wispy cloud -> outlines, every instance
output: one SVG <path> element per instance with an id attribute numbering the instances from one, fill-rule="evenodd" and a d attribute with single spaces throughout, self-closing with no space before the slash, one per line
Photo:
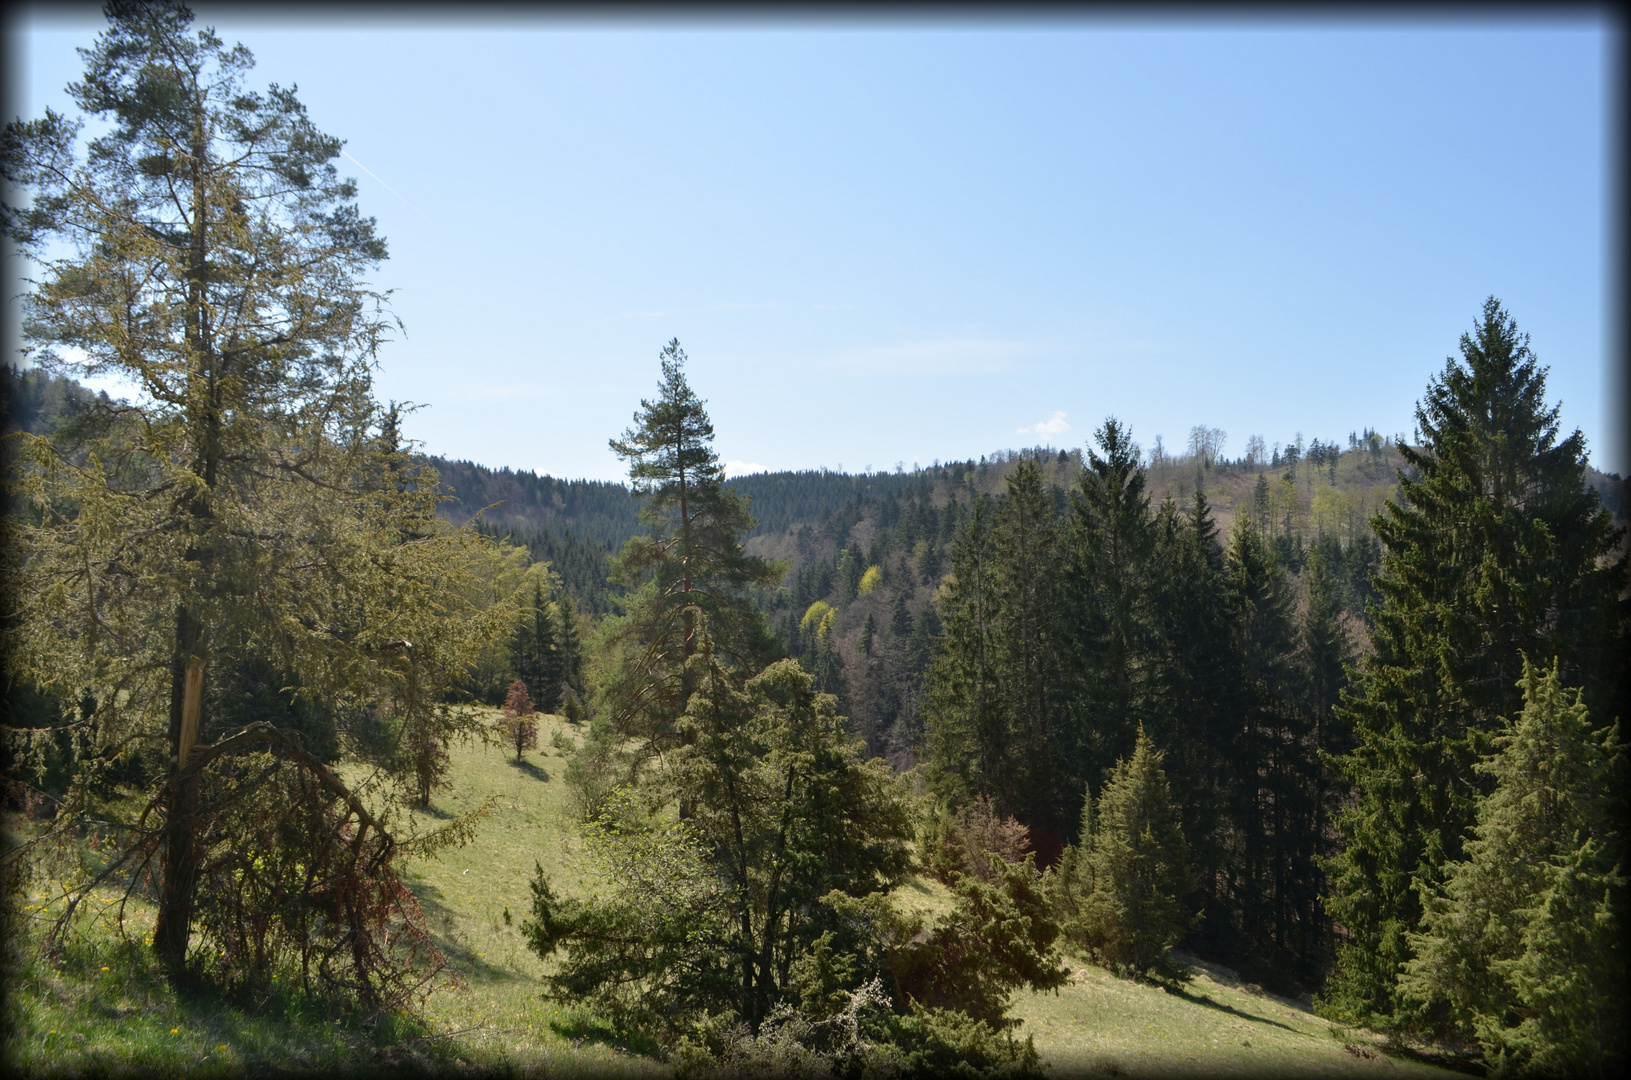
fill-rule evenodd
<path id="1" fill-rule="evenodd" d="M 1051 437 L 1060 435 L 1069 430 L 1071 426 L 1066 419 L 1066 411 L 1056 410 L 1049 419 L 1043 420 L 1031 425 L 1018 428 L 1016 433 Z"/>
<path id="2" fill-rule="evenodd" d="M 725 462 L 723 466 L 726 477 L 732 477 L 767 472 L 769 468 L 757 463 L 731 460 Z"/>

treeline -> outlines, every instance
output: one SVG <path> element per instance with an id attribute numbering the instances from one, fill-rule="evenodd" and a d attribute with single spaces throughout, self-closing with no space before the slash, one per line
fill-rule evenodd
<path id="1" fill-rule="evenodd" d="M 873 753 L 888 757 L 898 769 L 914 763 L 921 730 L 920 687 L 941 624 L 931 599 L 945 572 L 948 552 L 968 498 L 954 481 L 963 471 L 949 466 L 918 474 L 913 484 L 877 498 L 865 494 L 790 532 L 796 553 L 786 583 L 766 598 L 765 608 L 785 650 L 815 675 L 817 687 L 838 696 L 842 708 Z"/>
<path id="2" fill-rule="evenodd" d="M 749 533 L 749 537 L 782 531 L 796 524 L 824 520 L 831 512 L 849 504 L 867 500 L 875 500 L 915 490 L 926 479 L 931 485 L 954 466 L 936 464 L 929 468 L 906 471 L 851 474 L 823 469 L 771 472 L 741 476 L 726 481 L 725 486 L 749 498 L 756 525 Z"/>
<path id="3" fill-rule="evenodd" d="M 586 480 L 566 480 L 503 467 L 495 469 L 464 461 L 455 461 L 433 456 L 427 460 L 436 470 L 446 491 L 453 499 L 440 505 L 440 513 L 458 525 L 479 513 L 486 525 L 545 530 L 560 534 L 569 530 L 582 539 L 619 545 L 639 530 L 639 503 L 623 483 Z"/>
<path id="4" fill-rule="evenodd" d="M 108 403 L 106 392 L 93 392 L 73 379 L 36 368 L 20 368 L 16 365 L 0 364 L 0 433 L 19 431 L 37 435 L 47 434 L 68 418 L 94 402 Z"/>

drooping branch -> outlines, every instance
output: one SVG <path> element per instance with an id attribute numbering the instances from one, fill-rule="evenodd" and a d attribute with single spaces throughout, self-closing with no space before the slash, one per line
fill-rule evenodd
<path id="1" fill-rule="evenodd" d="M 193 747 L 184 766 L 176 771 L 166 786 L 165 791 L 177 790 L 188 778 L 198 775 L 210 762 L 227 755 L 242 752 L 245 748 L 258 744 L 271 744 L 279 747 L 294 761 L 315 776 L 321 784 L 345 802 L 361 824 L 350 844 L 354 853 L 360 852 L 367 830 L 371 828 L 381 836 L 389 850 L 393 842 L 388 832 L 368 811 L 361 801 L 321 760 L 304 749 L 297 734 L 265 722 L 255 722 L 235 734 L 209 745 Z"/>

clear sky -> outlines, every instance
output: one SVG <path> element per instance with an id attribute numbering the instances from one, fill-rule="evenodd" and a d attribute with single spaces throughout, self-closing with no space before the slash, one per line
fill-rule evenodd
<path id="1" fill-rule="evenodd" d="M 659 349 L 679 337 L 693 388 L 709 402 L 721 456 L 742 468 L 889 468 L 1039 444 L 1080 447 L 1109 413 L 1130 424 L 1137 441 L 1181 447 L 1192 424 L 1225 429 L 1232 458 L 1250 437 L 1341 439 L 1361 427 L 1409 433 L 1414 403 L 1493 293 L 1531 335 L 1566 427 L 1585 431 L 1597 466 L 1631 473 L 1610 404 L 1614 33 L 1603 16 L 1337 20 L 928 17 L 805 20 L 742 16 L 607 19 L 419 11 L 406 22 L 377 13 L 276 20 L 269 9 L 198 6 L 199 19 L 256 54 L 255 81 L 295 84 L 317 125 L 344 140 L 366 213 L 375 215 L 392 251 L 379 276 L 407 330 L 384 354 L 379 394 L 424 404 L 407 428 L 431 452 L 563 476 L 622 477 L 607 444 L 657 382 Z M 91 7 L 19 15 L 20 111 L 61 108 L 100 18 Z"/>

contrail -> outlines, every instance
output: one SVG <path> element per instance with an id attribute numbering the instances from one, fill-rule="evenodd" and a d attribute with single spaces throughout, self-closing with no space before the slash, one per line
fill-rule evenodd
<path id="1" fill-rule="evenodd" d="M 354 157 L 342 148 L 341 153 L 378 182 L 394 195 L 395 195 L 428 222 L 434 225 L 437 224 L 413 204 Z"/>

